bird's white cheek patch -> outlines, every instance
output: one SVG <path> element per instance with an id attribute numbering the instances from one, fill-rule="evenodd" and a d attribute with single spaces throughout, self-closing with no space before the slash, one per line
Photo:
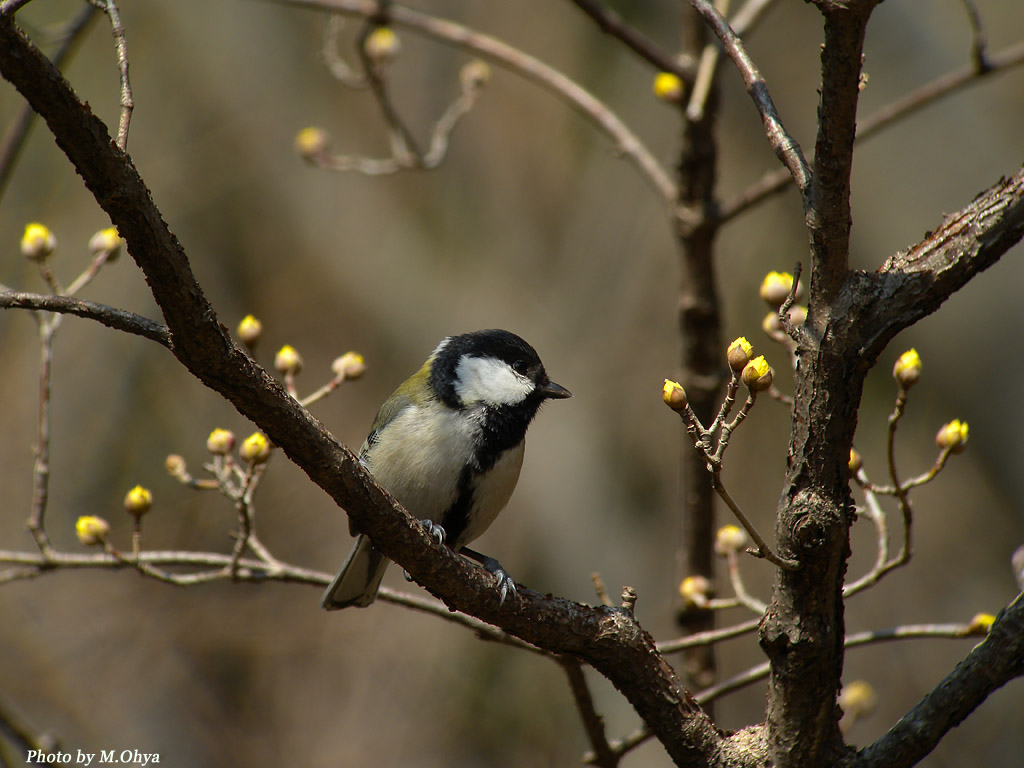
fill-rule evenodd
<path id="1" fill-rule="evenodd" d="M 533 383 L 528 379 L 518 374 L 506 363 L 492 358 L 464 357 L 457 364 L 455 391 L 464 404 L 483 402 L 492 404 L 513 405 L 522 402 L 534 389 Z"/>

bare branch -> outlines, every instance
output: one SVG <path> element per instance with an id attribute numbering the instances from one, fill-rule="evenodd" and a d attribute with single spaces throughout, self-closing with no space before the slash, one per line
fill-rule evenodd
<path id="1" fill-rule="evenodd" d="M 941 99 L 979 82 L 987 75 L 1003 73 L 1024 63 L 1024 42 L 987 57 L 988 69 L 980 72 L 975 65 L 968 65 L 938 78 L 911 92 L 858 122 L 856 137 L 858 143 L 871 137 L 899 121 L 910 116 Z M 767 172 L 762 178 L 722 205 L 718 213 L 720 222 L 726 222 L 773 195 L 783 191 L 792 183 L 792 176 L 785 168 Z"/>
<path id="2" fill-rule="evenodd" d="M 765 81 L 748 55 L 741 41 L 718 11 L 706 0 L 691 0 L 692 5 L 704 18 L 721 41 L 726 52 L 735 64 L 762 119 L 768 140 L 776 154 L 789 171 L 802 195 L 808 189 L 811 179 L 811 171 L 798 144 L 786 131 L 771 99 Z"/>
<path id="3" fill-rule="evenodd" d="M 74 315 L 94 320 L 110 328 L 146 338 L 156 342 L 167 348 L 171 348 L 171 336 L 167 327 L 142 316 L 123 310 L 69 296 L 59 296 L 10 291 L 0 291 L 0 308 L 15 308 L 48 311 Z"/>
<path id="4" fill-rule="evenodd" d="M 597 713 L 581 664 L 573 658 L 564 657 L 558 660 L 566 673 L 575 702 L 593 751 L 587 761 L 603 768 L 615 768 L 618 764 L 621 756 L 614 753 L 608 742 L 605 734 L 603 718 Z"/>
<path id="5" fill-rule="evenodd" d="M 1010 178 L 999 181 L 958 212 L 948 215 L 943 223 L 916 245 L 891 257 L 874 273 L 852 273 L 848 281 L 847 296 L 861 302 L 850 318 L 862 340 L 861 349 L 865 359 L 873 361 L 893 336 L 936 310 L 950 296 L 975 276 L 993 264 L 1024 236 L 1024 168 Z"/>
<path id="6" fill-rule="evenodd" d="M 867 768 L 909 768 L 931 752 L 946 733 L 965 719 L 993 692 L 1012 679 L 1024 675 L 1024 593 L 1021 593 L 997 618 L 984 641 L 977 645 L 957 667 L 880 739 L 860 752 L 858 765 Z"/>
<path id="7" fill-rule="evenodd" d="M 99 3 L 109 19 L 114 40 L 120 81 L 120 114 L 117 138 L 117 144 L 122 151 L 126 151 L 131 116 L 134 108 L 134 103 L 129 78 L 129 66 L 125 33 L 118 8 L 113 0 L 92 0 Z"/>
<path id="8" fill-rule="evenodd" d="M 692 67 L 683 66 L 670 55 L 637 30 L 628 24 L 614 11 L 593 0 L 571 0 L 577 7 L 597 24 L 601 31 L 618 39 L 636 54 L 656 67 L 661 71 L 673 73 L 685 82 L 691 80 L 693 75 Z"/>
<path id="9" fill-rule="evenodd" d="M 591 121 L 615 143 L 617 151 L 632 163 L 655 189 L 666 204 L 671 205 L 676 199 L 676 187 L 665 169 L 633 132 L 606 105 L 565 75 L 531 56 L 493 37 L 472 30 L 464 26 L 397 5 L 388 5 L 387 17 L 393 26 L 413 29 L 422 34 L 492 61 L 533 82 L 565 101 Z M 315 8 L 366 18 L 376 18 L 383 12 L 384 4 L 366 0 L 286 0 L 290 5 Z"/>

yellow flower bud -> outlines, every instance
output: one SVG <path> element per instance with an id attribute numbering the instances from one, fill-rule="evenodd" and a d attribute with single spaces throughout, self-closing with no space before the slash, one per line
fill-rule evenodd
<path id="1" fill-rule="evenodd" d="M 53 253 L 57 244 L 55 236 L 45 225 L 38 223 L 29 223 L 26 227 L 21 242 L 21 252 L 27 258 L 34 261 L 43 261 Z"/>
<path id="2" fill-rule="evenodd" d="M 966 630 L 966 634 L 971 635 L 986 635 L 991 629 L 996 617 L 993 615 L 985 613 L 977 613 L 971 620 Z"/>
<path id="3" fill-rule="evenodd" d="M 384 26 L 378 26 L 366 39 L 364 49 L 371 62 L 378 66 L 390 63 L 396 58 L 401 49 L 401 43 L 398 37 L 391 28 Z"/>
<path id="4" fill-rule="evenodd" d="M 117 229 L 113 227 L 108 227 L 97 232 L 89 239 L 89 250 L 95 256 L 105 252 L 107 261 L 115 261 L 119 255 L 123 242 L 118 233 Z"/>
<path id="5" fill-rule="evenodd" d="M 838 702 L 841 708 L 846 715 L 858 718 L 866 716 L 873 711 L 877 703 L 877 696 L 872 686 L 865 681 L 859 680 L 850 683 L 843 687 Z"/>
<path id="6" fill-rule="evenodd" d="M 748 363 L 744 368 L 741 375 L 744 384 L 753 392 L 758 392 L 766 390 L 772 385 L 773 379 L 773 372 L 766 360 L 764 356 L 759 356 Z"/>
<path id="7" fill-rule="evenodd" d="M 283 374 L 289 374 L 294 375 L 300 373 L 302 366 L 302 359 L 298 352 L 290 345 L 285 345 L 280 348 L 275 357 L 274 366 L 277 371 Z"/>
<path id="8" fill-rule="evenodd" d="M 727 360 L 731 369 L 736 372 L 741 372 L 750 361 L 753 348 L 749 341 L 744 337 L 739 337 L 732 342 L 727 349 Z"/>
<path id="9" fill-rule="evenodd" d="M 743 551 L 747 546 L 749 539 L 747 533 L 742 529 L 735 525 L 730 524 L 720 527 L 716 533 L 715 552 L 723 557 L 729 553 L 737 553 Z"/>
<path id="10" fill-rule="evenodd" d="M 856 475 L 862 467 L 863 464 L 861 455 L 859 453 L 855 448 L 851 447 L 848 466 L 851 475 Z"/>
<path id="11" fill-rule="evenodd" d="M 688 576 L 680 583 L 679 592 L 685 602 L 689 605 L 697 607 L 702 607 L 707 604 L 711 590 L 711 585 L 707 578 L 700 576 Z"/>
<path id="12" fill-rule="evenodd" d="M 677 75 L 667 72 L 660 72 L 655 77 L 653 84 L 653 91 L 657 98 L 665 102 L 678 104 L 682 102 L 685 91 L 685 87 L 682 81 Z"/>
<path id="13" fill-rule="evenodd" d="M 294 143 L 296 153 L 307 162 L 314 162 L 328 150 L 330 143 L 330 135 L 324 130 L 317 127 L 306 127 L 297 133 Z"/>
<path id="14" fill-rule="evenodd" d="M 207 448 L 210 453 L 214 455 L 226 455 L 232 451 L 236 443 L 236 438 L 233 432 L 220 428 L 216 428 L 209 434 L 207 442 Z"/>
<path id="15" fill-rule="evenodd" d="M 248 463 L 253 465 L 265 463 L 269 458 L 271 451 L 271 444 L 267 437 L 260 432 L 255 432 L 243 441 L 239 453 L 242 459 Z"/>
<path id="16" fill-rule="evenodd" d="M 124 501 L 125 510 L 130 514 L 139 518 L 151 509 L 153 499 L 152 494 L 149 490 L 139 485 L 137 485 L 126 494 Z"/>
<path id="17" fill-rule="evenodd" d="M 356 379 L 362 376 L 366 368 L 365 360 L 361 354 L 350 351 L 339 357 L 334 360 L 331 367 L 332 371 L 337 377 L 348 380 Z"/>
<path id="18" fill-rule="evenodd" d="M 481 60 L 473 60 L 463 66 L 460 72 L 460 80 L 463 90 L 468 91 L 475 91 L 483 87 L 488 84 L 491 78 L 491 70 L 488 64 Z"/>
<path id="19" fill-rule="evenodd" d="M 109 533 L 110 527 L 106 520 L 97 516 L 82 516 L 77 519 L 75 526 L 76 535 L 81 544 L 88 546 L 102 544 L 105 540 Z"/>
<path id="20" fill-rule="evenodd" d="M 787 272 L 772 271 L 765 276 L 759 290 L 760 297 L 771 307 L 778 308 L 785 302 L 793 288 L 794 280 L 793 275 Z"/>
<path id="21" fill-rule="evenodd" d="M 186 463 L 184 458 L 177 454 L 169 454 L 165 460 L 165 469 L 171 476 L 176 477 L 183 475 L 186 471 Z"/>
<path id="22" fill-rule="evenodd" d="M 254 316 L 248 313 L 239 324 L 236 331 L 238 336 L 247 347 L 252 348 L 260 339 L 262 332 L 262 323 Z"/>
<path id="23" fill-rule="evenodd" d="M 674 412 L 684 412 L 688 402 L 685 390 L 680 383 L 665 378 L 663 388 L 663 400 Z"/>
<path id="24" fill-rule="evenodd" d="M 920 379 L 922 364 L 919 354 L 915 349 L 911 348 L 899 357 L 893 367 L 893 375 L 902 389 L 907 390 Z"/>
<path id="25" fill-rule="evenodd" d="M 960 453 L 965 449 L 968 438 L 968 434 L 969 428 L 967 423 L 956 419 L 944 425 L 938 432 L 936 436 L 936 443 L 939 448 L 944 450 L 949 449 L 951 453 Z"/>

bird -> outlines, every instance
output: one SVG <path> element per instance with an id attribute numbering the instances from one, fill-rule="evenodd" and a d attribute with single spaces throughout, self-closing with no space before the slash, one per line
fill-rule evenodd
<path id="1" fill-rule="evenodd" d="M 387 491 L 428 528 L 429 533 L 455 551 L 481 563 L 496 578 L 502 605 L 507 595 L 516 593 L 515 583 L 497 561 L 465 546 L 483 534 L 508 502 L 517 483 L 523 461 L 526 430 L 545 400 L 571 398 L 569 390 L 550 380 L 535 349 L 522 338 L 507 330 L 489 329 L 445 337 L 418 371 L 401 384 L 380 408 L 359 453 L 359 461 Z M 374 602 L 389 560 L 375 548 L 369 537 L 361 533 L 334 579 L 323 594 L 320 605 L 324 610 L 337 610 L 351 606 L 366 607 Z"/>

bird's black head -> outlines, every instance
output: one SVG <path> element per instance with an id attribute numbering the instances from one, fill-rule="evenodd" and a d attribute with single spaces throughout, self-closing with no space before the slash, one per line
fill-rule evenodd
<path id="1" fill-rule="evenodd" d="M 544 399 L 571 397 L 569 391 L 550 381 L 536 351 L 523 339 L 508 331 L 492 329 L 448 337 L 436 349 L 432 357 L 430 380 L 431 388 L 444 403 L 456 409 L 478 405 L 495 407 L 525 408 L 529 411 L 528 421 Z"/>

